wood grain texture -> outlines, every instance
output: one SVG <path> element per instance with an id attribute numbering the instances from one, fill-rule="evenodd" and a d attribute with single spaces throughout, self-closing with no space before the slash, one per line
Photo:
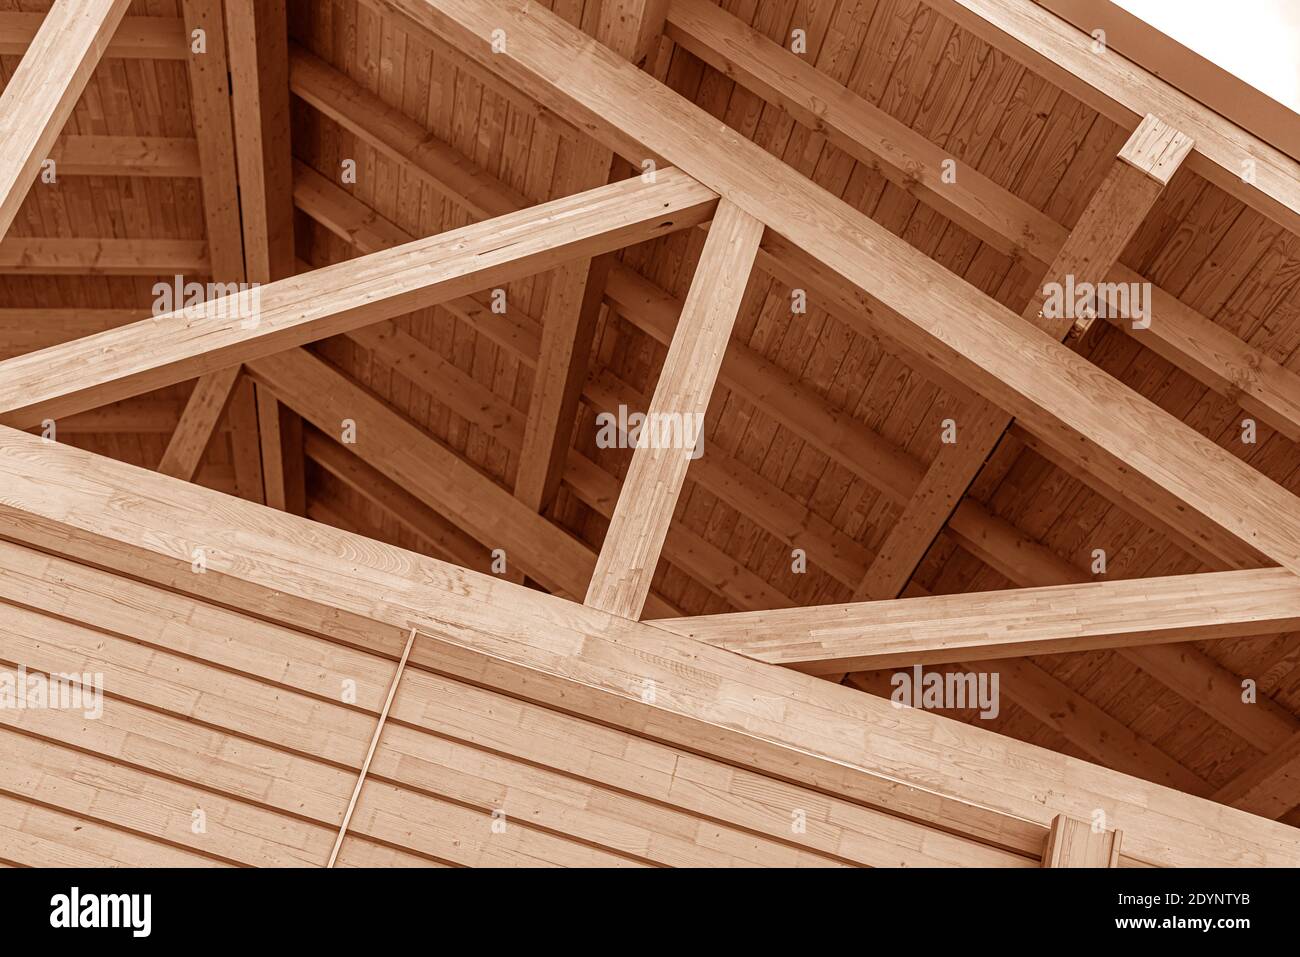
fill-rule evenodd
<path id="1" fill-rule="evenodd" d="M 764 229 L 764 225 L 725 200 L 719 204 L 667 355 L 586 596 L 586 604 L 626 618 L 639 619 L 690 461 L 704 449 L 704 418 Z M 666 440 L 659 423 L 676 430 L 675 439 Z"/>

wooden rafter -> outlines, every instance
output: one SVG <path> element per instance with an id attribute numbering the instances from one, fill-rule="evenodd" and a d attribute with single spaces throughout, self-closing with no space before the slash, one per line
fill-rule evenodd
<path id="1" fill-rule="evenodd" d="M 129 0 L 56 0 L 44 19 L 0 97 L 0 238 L 5 236 L 50 153 L 85 86 L 129 6 Z"/>
<path id="2" fill-rule="evenodd" d="M 763 232 L 762 224 L 731 204 L 722 201 L 714 219 L 650 406 L 585 600 L 588 605 L 631 619 L 640 618 L 659 556 L 690 462 L 704 442 L 703 420 Z"/>

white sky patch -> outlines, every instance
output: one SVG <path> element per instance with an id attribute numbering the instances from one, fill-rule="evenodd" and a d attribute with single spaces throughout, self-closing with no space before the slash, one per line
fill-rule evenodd
<path id="1" fill-rule="evenodd" d="M 1296 112 L 1300 112 L 1300 0 L 1113 0 L 1116 4 L 1155 27 L 1165 34 Z"/>

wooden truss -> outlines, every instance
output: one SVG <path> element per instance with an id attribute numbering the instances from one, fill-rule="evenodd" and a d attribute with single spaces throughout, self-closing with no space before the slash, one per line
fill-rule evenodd
<path id="1" fill-rule="evenodd" d="M 181 23 L 124 19 L 127 0 L 57 0 L 46 17 L 0 14 L 0 52 L 24 54 L 0 101 L 0 235 L 8 230 L 47 157 L 72 176 L 115 171 L 201 179 L 207 243 L 3 241 L 0 270 L 43 274 L 196 272 L 241 289 L 160 315 L 76 310 L 0 317 L 0 661 L 49 670 L 90 664 L 119 678 L 109 734 L 130 740 L 133 714 L 157 708 L 150 746 L 111 763 L 87 755 L 58 716 L 4 718 L 5 762 L 69 779 L 88 769 L 167 808 L 185 805 L 178 784 L 147 772 L 187 751 L 182 710 L 202 722 L 267 680 L 285 693 L 231 733 L 278 742 L 277 720 L 298 729 L 291 769 L 259 793 L 257 814 L 283 812 L 301 790 L 298 843 L 263 839 L 254 860 L 373 864 L 404 853 L 392 821 L 428 828 L 417 856 L 452 859 L 463 845 L 435 829 L 422 775 L 478 745 L 492 751 L 477 772 L 545 819 L 564 778 L 588 782 L 574 828 L 629 828 L 627 857 L 675 863 L 835 863 L 1089 866 L 1300 865 L 1300 832 L 1275 821 L 1300 804 L 1300 719 L 1274 704 L 1242 710 L 1237 677 L 1185 642 L 1300 631 L 1300 499 L 1077 354 L 1091 321 L 1048 314 L 1045 282 L 1144 283 L 1118 259 L 1178 169 L 1191 168 L 1289 231 L 1300 228 L 1296 163 L 1124 60 L 1082 53 L 1066 26 L 1027 0 L 929 0 L 958 24 L 1025 63 L 1129 131 L 1081 217 L 1068 229 L 973 170 L 941 181 L 943 150 L 706 0 L 606 0 L 590 37 L 541 6 L 514 0 L 362 0 L 364 5 L 448 50 L 573 150 L 551 202 L 533 203 L 287 38 L 283 2 L 184 0 Z M 1035 274 L 1040 292 L 1017 315 L 646 72 L 661 35 L 690 51 Z M 960 439 L 924 464 L 731 337 L 756 272 L 814 289 L 844 325 L 879 342 L 961 401 Z M 733 459 L 642 437 L 622 483 L 570 445 L 576 409 L 646 408 L 648 421 L 700 422 L 718 382 L 881 491 L 900 516 L 874 554 Z M 1087 479 L 1210 571 L 1125 581 L 1094 581 L 966 495 L 1006 442 L 1023 443 Z M 1112 648 L 1266 752 L 1263 760 L 1217 791 L 1023 657 Z M 1300 441 L 1300 378 L 1156 287 L 1150 327 L 1116 326 L 1293 441 Z M 290 156 L 290 91 L 464 212 L 468 226 L 414 237 Z M 990 662 L 1014 678 L 1016 700 L 1115 771 L 865 694 L 871 671 Z M 103 55 L 188 61 L 196 140 L 61 135 L 89 75 Z M 804 608 L 672 519 L 688 476 L 791 547 L 815 551 L 853 602 Z M 514 487 L 503 487 L 306 346 L 335 335 L 373 353 L 519 457 Z M 534 372 L 526 416 L 387 320 L 439 304 Z M 22 430 L 97 431 L 159 415 L 142 394 L 197 379 L 189 399 L 156 428 L 170 438 L 155 473 L 94 456 Z M 587 367 L 602 308 L 610 307 L 668 349 L 653 396 Z M 306 499 L 307 461 L 343 482 L 426 544 L 431 558 L 378 542 Z M 707 231 L 692 284 L 679 302 L 614 255 L 628 246 L 689 229 Z M 911 580 L 935 541 L 955 543 L 1021 587 L 977 594 L 925 595 Z M 689 617 L 653 587 L 661 559 L 692 571 L 737 612 Z M 351 245 L 355 258 L 314 270 L 294 257 L 294 207 Z M 471 840 L 474 863 L 506 863 L 510 853 L 597 865 L 600 854 L 563 850 L 540 830 L 510 844 Z M 184 863 L 210 852 L 165 828 L 105 841 L 143 860 Z M 540 322 L 491 309 L 482 290 L 550 271 Z M 549 515 L 562 485 L 610 523 L 598 552 L 566 532 Z M 192 484 L 213 435 L 231 430 L 238 499 Z M 215 738 L 191 749 L 184 771 L 229 803 L 239 799 Z M 3 816 L 19 798 L 41 803 L 55 826 L 95 808 L 58 804 L 35 784 L 0 801 L 0 849 L 19 828 Z M 757 837 L 753 852 L 677 838 L 687 817 Z M 329 681 L 351 669 L 363 687 L 359 703 L 335 709 Z M 152 687 L 140 646 L 177 665 L 170 685 Z M 184 707 L 165 697 L 212 675 L 237 670 Z M 474 827 L 462 794 L 441 819 L 453 832 Z M 201 28 L 216 58 L 188 56 L 189 36 Z M 509 570 L 486 575 L 489 549 L 509 555 Z M 1243 156 L 1257 167 L 1249 183 L 1236 173 Z"/>

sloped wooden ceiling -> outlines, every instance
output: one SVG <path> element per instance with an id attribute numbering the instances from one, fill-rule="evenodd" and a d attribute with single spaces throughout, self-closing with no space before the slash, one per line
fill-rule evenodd
<path id="1" fill-rule="evenodd" d="M 634 176 L 637 171 L 561 117 L 377 0 L 289 0 L 285 72 L 268 68 L 276 53 L 231 48 L 235 113 L 225 162 L 193 119 L 206 87 L 190 56 L 191 28 L 213 14 L 213 2 L 136 0 L 64 128 L 55 182 L 36 182 L 0 247 L 0 352 L 9 357 L 139 318 L 176 274 L 206 282 L 231 245 L 229 203 L 243 210 L 241 271 L 257 241 L 282 259 L 261 281 L 340 262 Z M 58 440 L 133 465 L 158 468 L 188 401 L 209 388 L 215 430 L 182 478 L 257 502 L 292 499 L 294 461 L 301 458 L 303 499 L 288 510 L 367 537 L 582 600 L 633 455 L 597 442 L 599 412 L 647 409 L 709 233 L 685 228 L 585 262 L 526 276 L 249 366 L 237 381 L 174 385 L 56 420 Z M 917 520 L 910 499 L 945 451 L 944 429 L 973 425 L 973 394 L 882 337 L 876 305 L 837 298 L 812 275 L 764 247 L 745 291 L 707 411 L 704 456 L 690 465 L 651 585 L 645 618 L 669 619 L 920 595 L 943 595 L 1264 567 L 1274 563 L 1152 491 L 1135 471 L 1088 474 L 1016 422 L 996 444 L 958 508 L 940 522 L 881 595 L 862 591 L 887 573 L 895 529 Z M 725 124 L 1019 315 L 1112 169 L 1132 129 L 966 20 L 978 3 L 875 0 L 724 2 L 668 0 L 664 36 L 618 52 Z M 1135 334 L 1099 319 L 1071 343 L 1079 354 L 1285 489 L 1300 494 L 1300 243 L 1295 222 L 1178 163 L 1117 258 L 1180 308 L 1178 324 Z M 949 717 L 1177 789 L 1299 824 L 1300 796 L 1289 759 L 1300 737 L 1300 636 L 1279 627 L 1272 634 L 999 658 L 931 667 L 1000 672 L 1000 711 L 948 710 Z M 550 532 L 514 522 L 537 550 L 570 556 L 581 571 L 543 577 L 498 541 L 475 540 L 446 501 L 437 464 L 448 449 L 485 483 L 510 491 L 544 482 L 548 426 L 560 443 L 549 486 L 526 510 L 543 512 Z M 276 131 L 252 136 L 237 71 L 252 61 L 264 102 L 287 82 L 293 213 L 269 159 L 257 193 L 252 148 L 276 155 Z M 49 3 L 0 0 L 0 66 L 8 81 Z M 591 342 L 584 377 L 546 382 L 562 321 L 576 323 L 559 341 Z M 352 447 L 313 424 L 377 400 L 368 435 Z M 599 1 L 540 3 L 593 37 L 603 30 Z M 893 667 L 830 676 L 867 694 L 890 694 Z M 394 481 L 386 456 L 398 446 L 430 463 L 426 474 Z M 250 233 L 249 201 L 261 195 L 271 213 L 260 239 Z M 275 237 L 275 218 L 292 216 L 293 266 Z M 997 201 L 989 216 L 947 189 Z M 593 284 L 603 299 L 557 306 Z M 952 159 L 953 183 L 929 163 Z"/>

